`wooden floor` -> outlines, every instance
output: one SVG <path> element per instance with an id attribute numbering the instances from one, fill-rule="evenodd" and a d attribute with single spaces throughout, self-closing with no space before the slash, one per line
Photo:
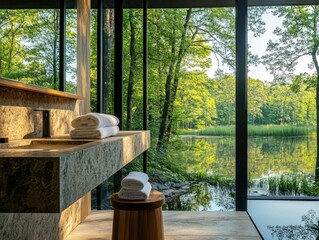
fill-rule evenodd
<path id="1" fill-rule="evenodd" d="M 246 212 L 201 212 L 163 211 L 165 240 L 231 240 L 237 239 L 242 240 L 262 240 Z M 113 211 L 95 211 L 87 217 L 85 221 L 76 228 L 66 240 L 112 240 L 112 223 Z"/>

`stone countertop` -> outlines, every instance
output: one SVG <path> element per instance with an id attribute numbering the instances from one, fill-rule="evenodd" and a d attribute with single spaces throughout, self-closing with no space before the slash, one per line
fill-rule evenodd
<path id="1" fill-rule="evenodd" d="M 9 157 L 9 158 L 16 157 L 59 157 L 65 154 L 69 154 L 77 151 L 109 143 L 109 142 L 120 141 L 130 136 L 149 131 L 121 131 L 115 136 L 102 139 L 72 139 L 68 134 L 56 136 L 53 136 L 49 138 L 35 138 L 14 140 L 7 143 L 0 143 L 0 158 L 4 158 Z M 50 149 L 40 148 L 18 148 L 22 146 L 31 144 L 33 142 L 37 142 L 40 146 L 41 142 L 45 142 L 45 145 L 58 146 Z M 59 146 L 65 145 L 65 148 Z M 60 141 L 61 145 L 58 145 Z"/>
<path id="2" fill-rule="evenodd" d="M 51 141 L 91 141 L 91 142 L 66 148 L 46 149 L 48 150 L 36 149 L 15 149 L 14 146 L 20 146 L 22 141 L 43 140 L 43 138 L 39 139 L 26 139 L 9 142 L 8 145 L 0 144 L 3 148 L 0 151 L 0 191 L 0 212 L 56 213 L 61 212 L 73 203 L 107 179 L 124 166 L 150 147 L 150 131 L 121 131 L 118 135 L 100 140 L 94 139 L 71 139 L 67 136 L 56 136 L 44 140 Z M 30 142 L 25 142 L 22 144 L 27 144 Z M 12 147 L 6 149 L 3 147 Z"/>

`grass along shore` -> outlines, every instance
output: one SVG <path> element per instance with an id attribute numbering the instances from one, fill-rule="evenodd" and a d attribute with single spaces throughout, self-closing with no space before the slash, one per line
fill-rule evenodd
<path id="1" fill-rule="evenodd" d="M 291 126 L 269 125 L 248 125 L 248 135 L 251 136 L 294 136 L 315 135 L 316 133 L 316 126 Z M 205 129 L 195 130 L 196 129 L 184 130 L 180 130 L 176 133 L 179 135 L 190 135 L 213 136 L 235 136 L 235 126 L 234 125 L 230 126 L 221 126 L 209 127 Z"/>

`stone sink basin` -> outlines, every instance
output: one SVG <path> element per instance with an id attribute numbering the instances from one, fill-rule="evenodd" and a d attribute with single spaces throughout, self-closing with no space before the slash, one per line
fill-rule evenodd
<path id="1" fill-rule="evenodd" d="M 21 143 L 16 146 L 17 145 L 8 145 L 6 149 L 28 149 L 35 150 L 33 149 L 46 150 L 60 150 L 72 148 L 84 144 L 90 143 L 93 141 L 86 141 L 80 140 L 82 141 L 70 140 L 33 140 L 25 141 L 21 140 Z"/>
<path id="2" fill-rule="evenodd" d="M 19 152 L 23 151 L 28 152 L 32 151 L 35 152 L 43 151 L 44 152 L 53 152 L 58 151 L 73 150 L 89 146 L 95 141 L 91 140 L 87 140 L 79 139 L 81 140 L 69 139 L 59 139 L 50 138 L 46 139 L 27 139 L 15 140 L 10 142 L 6 144 L 0 144 L 0 151 L 8 151 L 13 152 L 11 151 Z"/>

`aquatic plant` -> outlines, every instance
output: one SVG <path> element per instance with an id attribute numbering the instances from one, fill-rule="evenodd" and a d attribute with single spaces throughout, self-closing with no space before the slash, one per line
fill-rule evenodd
<path id="1" fill-rule="evenodd" d="M 292 126 L 270 125 L 248 125 L 248 135 L 251 136 L 294 136 L 313 135 L 317 132 L 314 126 Z M 216 126 L 214 127 L 210 127 L 205 129 L 197 130 L 180 130 L 177 134 L 184 135 L 190 135 L 213 136 L 235 136 L 235 126 Z"/>

